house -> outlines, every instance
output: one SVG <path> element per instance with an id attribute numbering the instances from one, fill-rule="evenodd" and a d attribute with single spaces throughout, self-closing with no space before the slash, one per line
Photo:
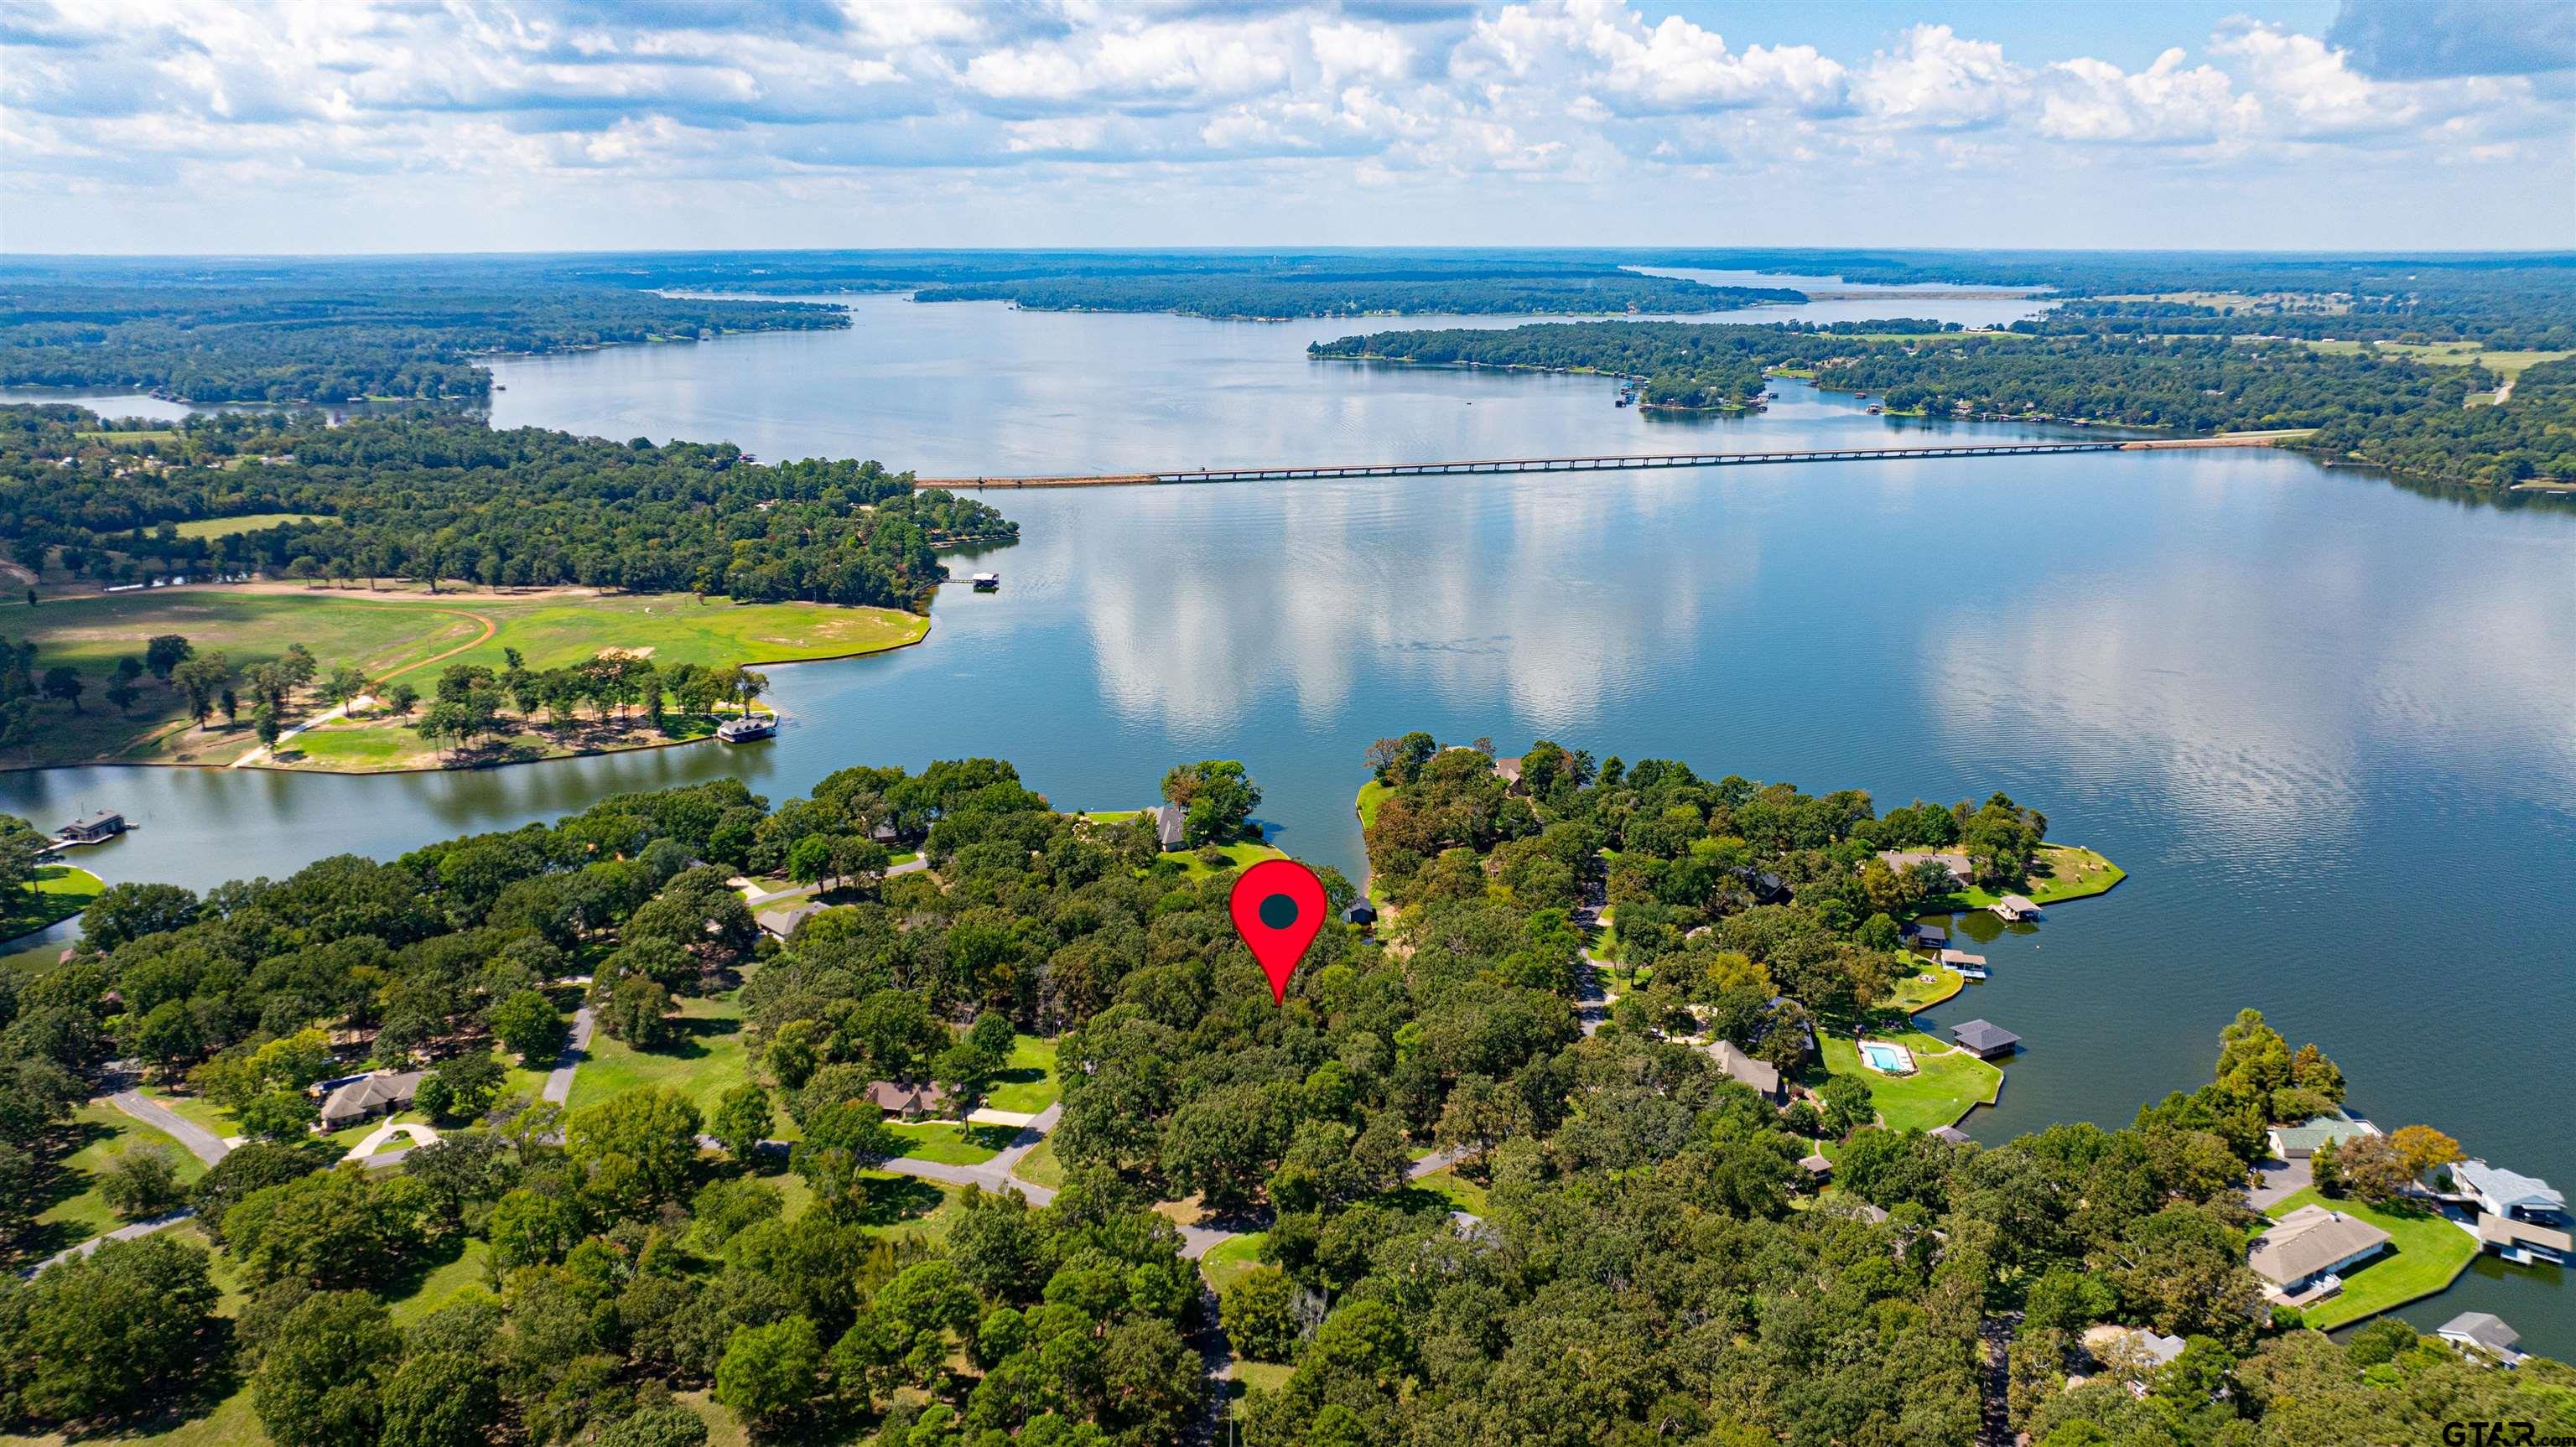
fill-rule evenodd
<path id="1" fill-rule="evenodd" d="M 320 1107 L 320 1129 L 337 1130 L 379 1114 L 391 1114 L 411 1104 L 426 1071 L 372 1074 L 348 1081 L 331 1090 Z"/>
<path id="2" fill-rule="evenodd" d="M 2359 1136 L 2380 1134 L 2376 1125 L 2338 1109 L 2329 1115 L 2315 1117 L 2296 1125 L 2271 1127 L 2267 1132 L 2272 1158 L 2285 1161 L 2311 1157 L 2319 1146 L 2331 1141 L 2337 1143 Z"/>
<path id="3" fill-rule="evenodd" d="M 778 730 L 774 717 L 767 715 L 747 715 L 724 722 L 716 729 L 716 738 L 720 743 L 738 744 L 774 737 Z"/>
<path id="4" fill-rule="evenodd" d="M 1523 760 L 1522 756 L 1501 757 L 1493 760 L 1493 772 L 1505 781 L 1507 788 L 1516 788 L 1521 781 Z"/>
<path id="5" fill-rule="evenodd" d="M 1848 1214 L 1873 1225 L 1885 1225 L 1890 1215 L 1886 1210 L 1871 1203 L 1853 1198 L 1840 1201 L 1843 1210 Z"/>
<path id="6" fill-rule="evenodd" d="M 1940 964 L 1972 979 L 1985 979 L 1988 974 L 1988 961 L 1984 956 L 1950 948 L 1943 948 L 1938 952 Z"/>
<path id="7" fill-rule="evenodd" d="M 2289 1213 L 2252 1242 L 2247 1265 L 2271 1286 L 2266 1299 L 2301 1308 L 2338 1293 L 2342 1286 L 2340 1272 L 2370 1260 L 2389 1248 L 2392 1239 L 2386 1231 L 2356 1218 L 2311 1203 Z"/>
<path id="8" fill-rule="evenodd" d="M 1178 805 L 1167 803 L 1156 808 L 1152 815 L 1160 849 L 1165 852 L 1179 851 L 1185 848 L 1187 811 Z"/>
<path id="9" fill-rule="evenodd" d="M 879 822 L 870 829 L 870 837 L 873 842 L 890 848 L 900 840 L 901 835 L 891 822 Z"/>
<path id="10" fill-rule="evenodd" d="M 2081 1334 L 2085 1351 L 2107 1371 L 2117 1371 L 2135 1387 L 2140 1380 L 2178 1359 L 2187 1345 L 2181 1336 L 2160 1334 L 2149 1328 L 2100 1324 L 2088 1328 Z"/>
<path id="11" fill-rule="evenodd" d="M 1802 1019 L 1799 1024 L 1805 1054 L 1812 1055 L 1818 1050 L 1812 1022 Z M 1776 1016 L 1793 1003 L 1784 995 L 1775 995 L 1768 1003 L 1766 1009 L 1768 1014 Z"/>
<path id="12" fill-rule="evenodd" d="M 63 842 L 79 844 L 94 844 L 119 835 L 128 827 L 121 814 L 113 811 L 101 811 L 64 825 L 59 836 Z"/>
<path id="13" fill-rule="evenodd" d="M 916 1121 L 927 1115 L 945 1115 L 950 1109 L 949 1095 L 936 1084 L 928 1083 L 917 1085 L 876 1080 L 867 1087 L 867 1098 L 888 1115 L 898 1116 L 905 1121 Z"/>
<path id="14" fill-rule="evenodd" d="M 1800 1167 L 1812 1178 L 1819 1181 L 1829 1178 L 1833 1170 L 1833 1164 L 1830 1159 L 1818 1152 L 1803 1158 L 1799 1163 Z"/>
<path id="15" fill-rule="evenodd" d="M 1753 871 L 1749 878 L 1749 886 L 1755 902 L 1759 904 L 1773 904 L 1785 901 L 1791 897 L 1791 893 L 1778 873 L 1768 871 Z"/>
<path id="16" fill-rule="evenodd" d="M 755 922 L 759 929 L 783 941 L 787 940 L 806 919 L 823 911 L 824 906 L 809 900 L 795 905 L 761 910 L 755 916 Z"/>
<path id="17" fill-rule="evenodd" d="M 1780 1071 L 1768 1063 L 1747 1055 L 1730 1042 L 1721 1039 L 1707 1046 L 1707 1052 L 1720 1070 L 1733 1079 L 1754 1089 L 1756 1093 L 1776 1106 L 1786 1104 L 1786 1096 Z"/>
<path id="18" fill-rule="evenodd" d="M 2031 900 L 2013 893 L 2003 897 L 1990 907 L 1993 913 L 2008 921 L 2025 921 L 2038 918 L 2041 914 L 2038 908 Z"/>
<path id="19" fill-rule="evenodd" d="M 1898 874 L 1904 874 L 1925 863 L 1938 865 L 1947 872 L 1953 888 L 1966 887 L 1973 875 L 1973 865 L 1965 854 L 1954 851 L 1888 851 L 1878 851 L 1876 857 Z"/>
<path id="20" fill-rule="evenodd" d="M 2020 1037 L 1979 1018 L 1952 1028 L 1951 1035 L 1958 1045 L 1983 1059 L 1992 1059 L 2010 1055 L 2017 1049 Z"/>
<path id="21" fill-rule="evenodd" d="M 2455 1317 L 2438 1328 L 2437 1335 L 2455 1345 L 2468 1355 L 2490 1359 L 2508 1368 L 2518 1365 L 2528 1355 L 2518 1350 L 2519 1334 L 2494 1314 L 2479 1312 L 2468 1312 Z"/>
<path id="22" fill-rule="evenodd" d="M 1366 902 L 1357 902 L 1346 909 L 1343 916 L 1346 924 L 1364 929 L 1373 927 L 1377 919 L 1377 911 Z"/>
<path id="23" fill-rule="evenodd" d="M 1926 1133 L 1933 1137 L 1954 1145 L 1966 1145 L 1973 1144 L 1973 1139 L 1954 1126 L 1944 1125 Z"/>

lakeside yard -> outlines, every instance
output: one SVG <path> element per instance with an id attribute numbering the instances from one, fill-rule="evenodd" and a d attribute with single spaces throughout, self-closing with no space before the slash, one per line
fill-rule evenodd
<path id="1" fill-rule="evenodd" d="M 2348 1199 L 2325 1199 L 2312 1187 L 2302 1189 L 2274 1205 L 2267 1214 L 2276 1220 L 2305 1205 L 2318 1205 L 2353 1217 L 2390 1233 L 2393 1249 L 2343 1275 L 2343 1290 L 2302 1313 L 2306 1324 L 2323 1330 L 2343 1326 L 2446 1289 L 2479 1254 L 2477 1238 L 2434 1211 L 2391 1211 Z"/>
<path id="2" fill-rule="evenodd" d="M 44 928 L 82 912 L 106 886 L 93 872 L 69 865 L 39 865 L 29 888 L 14 890 L 0 896 L 0 939 L 12 939 Z M 41 832 L 48 827 L 43 821 L 34 821 Z"/>
<path id="3" fill-rule="evenodd" d="M 2041 844 L 2026 889 L 2016 891 L 2039 907 L 2108 893 L 2126 878 L 2125 871 L 2097 851 L 2065 844 Z M 1936 914 L 1991 907 L 2003 898 L 2003 893 L 1974 886 L 1926 901 L 1918 914 Z"/>
<path id="4" fill-rule="evenodd" d="M 0 605 L 0 631 L 34 643 L 48 663 L 74 667 L 89 687 L 78 708 L 49 704 L 37 740 L 0 762 L 43 768 L 91 762 L 229 764 L 258 748 L 247 705 L 233 722 L 216 713 L 206 729 L 191 724 L 181 692 L 144 676 L 131 711 L 118 711 L 103 696 L 119 659 L 140 656 L 149 637 L 183 635 L 200 656 L 221 651 L 239 674 L 300 642 L 328 670 L 353 665 L 379 684 L 400 676 L 427 695 L 439 668 L 459 662 L 501 669 L 513 647 L 533 670 L 569 666 L 617 649 L 649 658 L 658 668 L 687 662 L 709 667 L 805 661 L 872 653 L 920 641 L 930 620 L 899 610 L 807 603 L 741 604 L 683 594 L 637 595 L 519 594 L 420 590 L 193 586 L 125 594 L 57 597 L 33 608 L 21 602 Z M 292 740 L 286 764 L 353 773 L 439 764 L 400 720 L 387 723 L 326 726 Z M 633 745 L 630 740 L 582 740 L 578 728 L 568 741 L 530 735 L 551 754 Z M 317 699 L 303 714 L 328 707 Z"/>
<path id="5" fill-rule="evenodd" d="M 1917 1029 L 1874 1032 L 1871 1037 L 1903 1045 L 1913 1054 L 1916 1071 L 1910 1075 L 1890 1077 L 1862 1064 L 1853 1039 L 1827 1034 L 1819 1040 L 1825 1075 L 1854 1077 L 1869 1086 L 1881 1122 L 1891 1130 L 1928 1130 L 1954 1124 L 1976 1106 L 1995 1102 L 2005 1076 L 2001 1068 L 1937 1040 Z M 1808 1084 L 1821 1085 L 1821 1079 L 1809 1079 Z"/>

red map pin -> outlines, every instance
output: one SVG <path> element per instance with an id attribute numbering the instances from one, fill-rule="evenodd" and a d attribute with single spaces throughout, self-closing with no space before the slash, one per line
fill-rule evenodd
<path id="1" fill-rule="evenodd" d="M 1270 859 L 1253 864 L 1238 877 L 1230 895 L 1230 914 L 1239 934 L 1273 985 L 1275 1002 L 1284 1004 L 1285 989 L 1299 960 L 1320 931 L 1327 913 L 1324 885 L 1308 867 L 1287 859 Z"/>

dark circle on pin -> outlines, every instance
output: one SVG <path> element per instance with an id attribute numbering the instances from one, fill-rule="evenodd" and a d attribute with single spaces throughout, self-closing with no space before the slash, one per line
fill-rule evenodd
<path id="1" fill-rule="evenodd" d="M 1260 921 L 1269 928 L 1276 930 L 1286 930 L 1296 923 L 1299 911 L 1296 902 L 1286 894 L 1272 894 L 1262 900 L 1257 911 Z"/>

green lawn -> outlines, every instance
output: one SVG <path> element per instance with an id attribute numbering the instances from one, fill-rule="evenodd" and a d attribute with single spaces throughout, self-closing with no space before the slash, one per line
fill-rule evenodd
<path id="1" fill-rule="evenodd" d="M 2040 847 L 2037 861 L 2025 890 L 2016 891 L 2043 908 L 2050 904 L 2105 894 L 2125 879 L 2125 871 L 2096 851 L 2068 845 L 2045 844 Z M 2002 899 L 2002 894 L 1977 886 L 1927 902 L 1921 913 L 1930 914 L 1989 907 Z"/>
<path id="2" fill-rule="evenodd" d="M 1907 1030 L 1873 1036 L 1906 1046 L 1914 1055 L 1917 1070 L 1912 1076 L 1888 1076 L 1863 1066 L 1851 1038 L 1827 1034 L 1819 1041 L 1827 1074 L 1857 1077 L 1869 1086 L 1881 1120 L 1890 1129 L 1929 1130 L 1957 1122 L 1975 1105 L 1993 1103 L 2000 1089 L 2004 1072 L 1994 1065 L 1939 1042 L 1919 1031 Z"/>
<path id="3" fill-rule="evenodd" d="M 1020 1159 L 1013 1169 L 1013 1174 L 1023 1180 L 1052 1190 L 1062 1188 L 1064 1181 L 1064 1171 L 1055 1154 L 1051 1138 L 1042 1141 Z"/>
<path id="4" fill-rule="evenodd" d="M 2479 1243 L 2473 1236 L 2434 1212 L 2392 1212 L 2347 1199 L 2326 1200 L 2310 1187 L 2296 1192 L 2270 1209 L 2275 1220 L 2304 1205 L 2322 1205 L 2389 1231 L 2394 1249 L 2344 1275 L 2342 1291 L 2303 1313 L 2308 1326 L 2330 1330 L 2446 1289 L 2479 1253 Z"/>
<path id="5" fill-rule="evenodd" d="M 295 513 L 260 513 L 223 518 L 201 519 L 181 522 L 176 525 L 177 533 L 184 538 L 213 538 L 267 529 L 286 523 L 312 523 L 326 520 L 316 515 Z"/>
<path id="6" fill-rule="evenodd" d="M 859 1217 L 863 1223 L 885 1229 L 889 1236 L 909 1237 L 933 1244 L 944 1240 L 959 1213 L 965 1188 L 887 1172 L 870 1171 L 861 1173 L 870 1201 Z"/>
<path id="7" fill-rule="evenodd" d="M 964 1127 L 952 1122 L 926 1121 L 913 1123 L 889 1122 L 889 1129 L 907 1142 L 903 1156 L 941 1164 L 975 1166 L 991 1159 L 1019 1133 L 1008 1127 Z"/>
<path id="8" fill-rule="evenodd" d="M 140 1090 L 144 1096 L 187 1121 L 211 1132 L 222 1140 L 241 1134 L 241 1128 L 230 1112 L 202 1097 L 174 1092 L 164 1087 L 146 1086 Z"/>
<path id="9" fill-rule="evenodd" d="M 1025 1034 L 1016 1037 L 1008 1065 L 999 1077 L 986 1102 L 992 1110 L 1036 1114 L 1056 1102 L 1060 1089 L 1055 1073 L 1055 1042 Z"/>
<path id="10" fill-rule="evenodd" d="M 1437 1193 L 1447 1198 L 1455 1209 L 1482 1216 L 1486 1208 L 1487 1194 L 1485 1189 L 1459 1174 L 1455 1165 L 1422 1177 L 1413 1183 L 1416 1188 Z"/>
<path id="11" fill-rule="evenodd" d="M 567 1107 L 577 1109 L 643 1086 L 667 1086 L 694 1102 L 704 1118 L 711 1119 L 724 1094 L 749 1080 L 749 1061 L 739 1002 L 730 995 L 679 998 L 679 1019 L 685 1034 L 677 1046 L 657 1052 L 640 1051 L 595 1030 L 586 1059 L 577 1068 Z"/>
<path id="12" fill-rule="evenodd" d="M 1965 987 L 1965 978 L 1947 966 L 1927 965 L 1916 972 L 1900 978 L 1890 996 L 1881 1002 L 1883 1008 L 1911 1016 L 1955 996 Z M 1920 962 L 1921 956 L 1908 956 Z"/>
<path id="13" fill-rule="evenodd" d="M 1356 810 L 1364 831 L 1373 826 L 1378 806 L 1385 796 L 1393 792 L 1391 787 L 1371 778 L 1359 791 L 1356 801 Z"/>
<path id="14" fill-rule="evenodd" d="M 459 1289 L 483 1284 L 489 1251 L 487 1242 L 469 1236 L 456 1245 L 454 1255 L 423 1273 L 415 1281 L 399 1286 L 386 1302 L 396 1325 L 406 1326 L 441 1306 Z"/>
<path id="15" fill-rule="evenodd" d="M 105 886 L 96 874 L 70 865 L 51 864 L 37 866 L 31 888 L 8 891 L 0 900 L 0 940 L 37 931 L 83 911 Z"/>
<path id="16" fill-rule="evenodd" d="M 1177 867 L 1178 877 L 1194 880 L 1216 873 L 1219 869 L 1239 870 L 1261 860 L 1287 858 L 1286 852 L 1254 840 L 1220 846 L 1228 862 L 1221 866 L 1212 866 L 1201 861 L 1196 850 L 1173 851 L 1159 855 L 1153 869 L 1160 870 Z"/>
<path id="17" fill-rule="evenodd" d="M 49 765 L 117 759 L 227 764 L 257 744 L 247 724 L 206 732 L 187 727 L 181 695 L 147 678 L 131 715 L 107 707 L 101 695 L 118 658 L 140 655 L 148 638 L 161 632 L 185 635 L 201 654 L 221 650 L 238 669 L 278 658 L 289 642 L 301 642 L 327 670 L 348 663 L 381 680 L 434 660 L 502 667 L 504 647 L 516 647 L 534 669 L 582 662 L 613 648 L 645 652 L 657 665 L 786 662 L 874 652 L 920 640 L 929 620 L 895 610 L 803 603 L 737 604 L 683 594 L 569 598 L 366 588 L 357 586 L 262 591 L 194 587 L 127 594 L 58 596 L 37 607 L 0 601 L 0 633 L 34 642 L 47 662 L 72 666 L 91 684 L 80 709 L 47 703 L 36 742 L 0 763 Z M 334 742 L 319 747 L 364 750 L 384 745 Z"/>
<path id="18" fill-rule="evenodd" d="M 181 1183 L 195 1182 L 206 1167 L 180 1143 L 99 1101 L 81 1106 L 68 1127 L 82 1143 L 63 1159 L 52 1202 L 37 1214 L 31 1246 L 41 1248 L 31 1254 L 46 1255 L 127 1224 L 110 1209 L 93 1181 L 124 1149 L 158 1147 L 169 1157 Z"/>
<path id="19" fill-rule="evenodd" d="M 1201 1271 L 1211 1289 L 1221 1293 L 1229 1286 L 1251 1274 L 1260 1267 L 1258 1255 L 1266 1233 L 1253 1232 L 1233 1237 L 1210 1248 L 1201 1259 Z"/>

